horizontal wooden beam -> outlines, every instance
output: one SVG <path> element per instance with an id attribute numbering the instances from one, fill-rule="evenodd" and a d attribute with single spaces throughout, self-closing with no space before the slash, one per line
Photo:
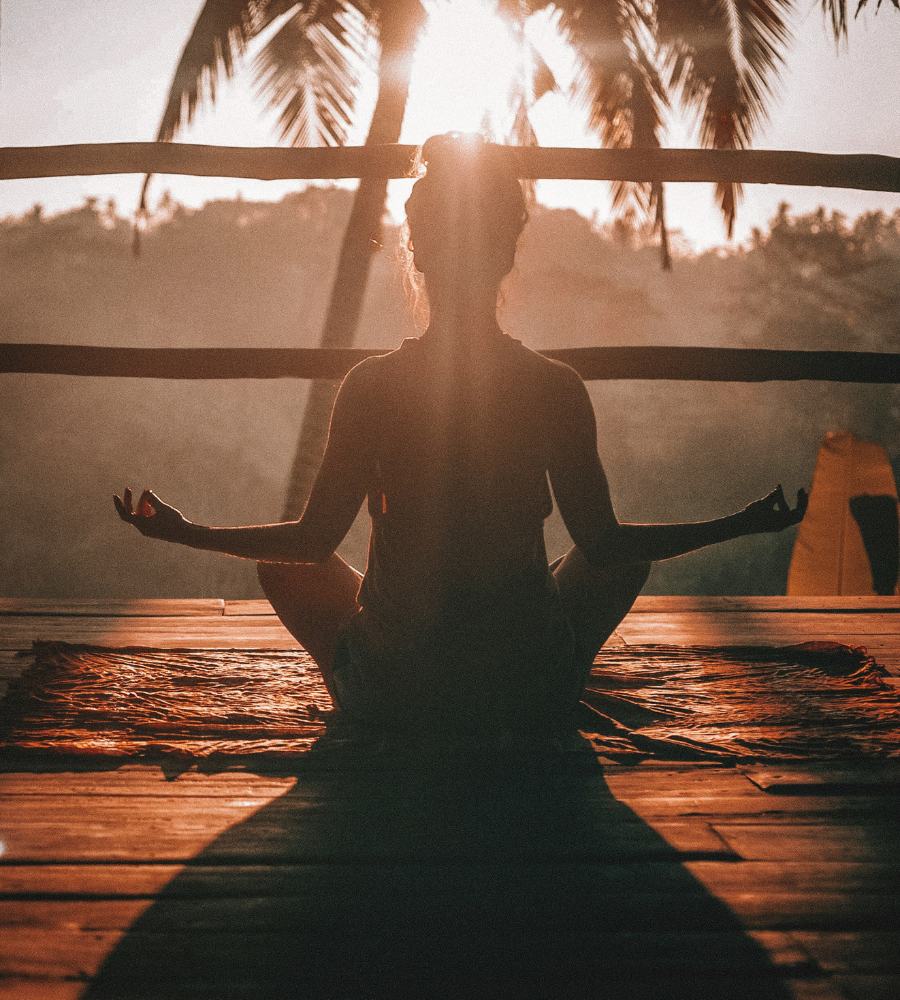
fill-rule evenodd
<path id="1" fill-rule="evenodd" d="M 369 356 L 386 353 L 386 349 L 229 348 L 142 348 L 39 344 L 0 344 L 0 373 L 18 373 L 168 379 L 257 379 L 290 378 L 339 380 L 358 362 Z M 754 382 L 807 380 L 852 383 L 900 384 L 900 354 L 839 351 L 811 351 L 684 347 L 592 347 L 549 350 L 540 353 L 571 365 L 585 380 L 654 380 Z"/>
<path id="2" fill-rule="evenodd" d="M 378 175 L 394 178 L 407 176 L 416 146 L 388 145 L 362 147 L 296 148 L 224 147 L 194 144 L 143 142 L 0 148 L 0 179 L 132 173 L 180 174 L 263 179 L 336 179 Z M 734 182 L 846 188 L 900 192 L 900 158 L 870 154 L 839 155 L 791 151 L 719 151 L 688 149 L 622 150 L 574 148 L 504 147 L 521 178 L 690 182 Z"/>

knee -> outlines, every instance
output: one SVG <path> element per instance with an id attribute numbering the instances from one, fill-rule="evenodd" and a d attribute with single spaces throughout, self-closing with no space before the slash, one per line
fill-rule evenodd
<path id="1" fill-rule="evenodd" d="M 629 578 L 633 581 L 636 586 L 641 587 L 645 584 L 649 576 L 653 563 L 648 561 L 631 564 L 626 568 L 629 573 Z"/>
<path id="2" fill-rule="evenodd" d="M 256 567 L 258 580 L 267 597 L 271 592 L 281 590 L 287 581 L 287 577 L 292 567 L 287 564 L 264 562 L 258 562 Z"/>
<path id="3" fill-rule="evenodd" d="M 618 580 L 623 596 L 630 606 L 640 593 L 647 581 L 652 566 L 651 562 L 630 563 L 619 568 Z"/>

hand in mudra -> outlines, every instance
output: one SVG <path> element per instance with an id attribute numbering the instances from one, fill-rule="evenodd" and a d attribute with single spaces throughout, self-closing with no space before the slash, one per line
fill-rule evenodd
<path id="1" fill-rule="evenodd" d="M 738 515 L 743 521 L 747 533 L 759 533 L 776 532 L 797 524 L 803 519 L 808 505 L 808 492 L 804 489 L 798 490 L 796 508 L 790 509 L 780 484 L 766 496 L 748 505 Z"/>
<path id="2" fill-rule="evenodd" d="M 145 536 L 164 540 L 177 541 L 182 537 L 184 529 L 188 522 L 177 509 L 164 503 L 152 491 L 144 489 L 134 510 L 131 488 L 126 488 L 121 499 L 118 495 L 113 497 L 116 510 L 122 520 L 133 525 Z"/>

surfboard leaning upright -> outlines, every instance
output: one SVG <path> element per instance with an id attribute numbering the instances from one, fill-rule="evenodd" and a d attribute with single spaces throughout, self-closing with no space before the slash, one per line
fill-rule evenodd
<path id="1" fill-rule="evenodd" d="M 897 488 L 887 455 L 881 446 L 858 438 L 849 431 L 827 433 L 818 452 L 807 514 L 799 528 L 788 573 L 787 594 L 792 596 L 873 595 L 879 593 L 899 593 L 896 581 L 897 523 Z M 881 582 L 878 591 L 872 578 Z"/>

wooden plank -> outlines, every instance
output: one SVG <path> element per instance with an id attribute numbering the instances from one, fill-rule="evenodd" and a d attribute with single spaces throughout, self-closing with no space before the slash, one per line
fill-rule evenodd
<path id="1" fill-rule="evenodd" d="M 639 595 L 628 615 L 648 613 L 659 614 L 680 614 L 704 612 L 783 613 L 863 612 L 872 613 L 900 613 L 900 596 L 829 596 L 815 597 L 759 596 L 687 596 Z"/>
<path id="2" fill-rule="evenodd" d="M 331 179 L 369 176 L 406 178 L 418 147 L 409 145 L 381 145 L 308 148 L 213 146 L 197 144 L 153 142 L 122 142 L 0 148 L 0 179 L 61 176 L 83 176 L 122 173 L 160 173 L 262 179 Z M 497 155 L 505 156 L 520 178 L 682 182 L 755 183 L 900 191 L 900 159 L 878 154 L 827 154 L 798 151 L 666 149 L 613 149 L 494 146 Z"/>
<path id="3" fill-rule="evenodd" d="M 882 893 L 850 894 L 844 892 L 830 893 L 814 891 L 777 892 L 769 889 L 749 888 L 744 891 L 723 889 L 715 893 L 717 897 L 746 928 L 782 930 L 818 930 L 859 931 L 890 930 L 900 925 L 900 896 L 887 889 Z"/>
<path id="4" fill-rule="evenodd" d="M 694 614 L 722 613 L 783 614 L 835 613 L 900 614 L 900 596 L 868 596 L 785 597 L 781 596 L 743 597 L 640 595 L 628 614 Z M 266 599 L 227 600 L 217 599 L 72 599 L 0 598 L 0 614 L 132 616 L 275 615 L 271 605 Z"/>
<path id="5" fill-rule="evenodd" d="M 670 796 L 674 797 L 704 795 L 746 795 L 754 792 L 757 787 L 737 768 L 716 766 L 697 768 L 675 768 L 668 763 L 660 767 L 652 769 L 640 767 L 604 768 L 605 782 L 612 793 L 619 799 L 629 798 Z"/>
<path id="6" fill-rule="evenodd" d="M 52 617 L 7 615 L 0 618 L 0 650 L 28 649 L 34 639 L 117 646 L 156 646 L 162 648 L 247 648 L 294 649 L 300 647 L 274 615 L 233 614 L 229 615 L 174 618 L 91 616 Z M 690 615 L 671 616 L 637 615 L 626 619 L 616 631 L 615 644 L 621 639 L 629 645 L 653 644 L 711 646 L 758 645 L 790 645 L 801 641 L 823 640 L 863 646 L 890 670 L 900 659 L 900 638 L 886 625 L 878 623 L 889 615 L 866 616 L 838 615 L 796 615 L 797 621 L 784 621 L 793 616 L 787 614 L 762 618 L 746 615 L 710 615 L 703 619 Z M 820 619 L 806 626 L 801 619 Z M 833 626 L 822 618 L 836 618 Z"/>
<path id="7" fill-rule="evenodd" d="M 194 863 L 186 865 L 144 864 L 78 864 L 0 865 L 0 899 L 105 899 L 149 898 L 165 891 L 165 898 L 261 897 L 297 893 L 297 885 L 318 877 L 334 887 L 347 877 L 354 883 L 367 876 L 368 867 L 295 863 L 239 864 L 220 865 Z M 707 887 L 681 865 L 666 861 L 652 861 L 639 864 L 615 862 L 566 864 L 547 862 L 529 865 L 520 861 L 508 866 L 517 878 L 530 878 L 548 885 L 563 887 L 572 883 L 587 884 L 589 893 L 707 893 Z M 771 888 L 786 891 L 796 890 L 798 886 L 777 882 Z M 742 867 L 726 861 L 702 863 L 727 868 Z M 746 880 L 736 883 L 738 889 L 746 889 Z M 858 883 L 844 880 L 839 886 Z M 496 866 L 491 863 L 491 872 L 495 875 Z"/>
<path id="8" fill-rule="evenodd" d="M 85 983 L 80 981 L 69 981 L 61 979 L 29 979 L 21 977 L 2 977 L 0 981 L 0 1000 L 77 1000 L 83 995 L 85 988 Z"/>
<path id="9" fill-rule="evenodd" d="M 752 615 L 732 612 L 685 614 L 647 612 L 637 615 L 628 615 L 617 629 L 627 641 L 632 642 L 638 634 L 651 634 L 661 637 L 655 641 L 664 641 L 666 635 L 677 635 L 686 631 L 707 633 L 720 636 L 784 634 L 801 636 L 809 634 L 840 636 L 845 635 L 879 635 L 896 636 L 900 630 L 900 623 L 892 614 L 859 612 L 803 613 L 784 612 L 777 614 Z"/>
<path id="10" fill-rule="evenodd" d="M 805 950 L 809 952 L 823 969 L 829 972 L 849 973 L 900 974 L 900 931 L 837 932 L 819 931 L 793 931 L 790 936 Z"/>
<path id="11" fill-rule="evenodd" d="M 143 864 L 0 864 L 0 899 L 34 899 L 147 898 L 165 892 L 167 898 L 257 897 L 290 894 L 310 866 L 305 864 L 191 864 L 187 865 Z M 865 863 L 785 861 L 769 862 L 718 860 L 673 864 L 669 861 L 579 864 L 576 871 L 590 881 L 591 892 L 627 892 L 694 893 L 707 891 L 720 898 L 730 893 L 787 894 L 837 894 L 861 898 L 888 893 L 898 896 L 891 888 L 900 884 L 900 862 Z M 572 877 L 572 866 L 548 863 L 532 866 L 536 874 L 550 884 L 562 884 Z"/>
<path id="12" fill-rule="evenodd" d="M 89 345 L 0 343 L 0 372 L 125 378 L 202 379 L 341 378 L 363 358 L 385 353 L 382 349 L 262 348 L 162 348 L 98 347 Z M 815 380 L 846 383 L 893 384 L 900 382 L 900 354 L 839 351 L 805 351 L 735 348 L 642 346 L 563 348 L 539 352 L 571 366 L 586 380 L 655 380 L 749 382 Z"/>
<path id="13" fill-rule="evenodd" d="M 900 886 L 900 861 L 873 863 L 845 862 L 814 862 L 794 860 L 773 862 L 745 861 L 738 863 L 722 861 L 705 861 L 687 862 L 684 867 L 697 880 L 717 895 L 727 891 L 753 891 L 766 892 L 815 891 L 861 896 L 881 893 L 890 890 L 897 894 L 896 887 Z M 648 864 L 641 867 L 658 872 L 666 866 L 660 864 Z"/>
<path id="14" fill-rule="evenodd" d="M 153 646 L 163 648 L 233 648 L 296 649 L 300 646 L 275 616 L 135 617 L 72 617 L 64 618 L 9 615 L 0 619 L 0 649 L 27 649 L 35 639 L 116 646 Z"/>
<path id="15" fill-rule="evenodd" d="M 212 774 L 203 773 L 197 766 L 173 776 L 159 765 L 123 763 L 108 771 L 84 770 L 0 773 L 0 794 L 17 795 L 89 796 L 156 795 L 167 797 L 193 796 L 197 797 L 220 796 L 271 798 L 274 794 L 282 794 L 297 784 L 297 777 L 253 772 L 242 765 L 233 769 Z M 598 788 L 605 788 L 613 796 L 625 795 L 657 797 L 731 794 L 736 795 L 754 793 L 766 798 L 740 769 L 715 765 L 684 764 L 678 767 L 669 762 L 657 762 L 657 766 L 610 766 L 594 779 Z M 323 785 L 336 797 L 341 784 L 346 788 L 346 796 L 352 797 L 356 780 L 344 775 L 339 782 L 329 781 Z M 316 787 L 311 778 L 304 778 L 305 787 Z"/>
<path id="16" fill-rule="evenodd" d="M 67 979 L 77 981 L 83 991 L 86 980 L 96 975 L 106 958 L 124 936 L 123 931 L 91 932 L 58 929 L 51 932 L 40 928 L 7 929 L 0 946 L 0 983 L 6 977 L 39 977 L 43 979 Z"/>
<path id="17" fill-rule="evenodd" d="M 809 973 L 811 962 L 805 951 L 780 932 L 759 932 L 751 935 L 732 930 L 720 932 L 613 932 L 584 935 L 580 963 L 569 968 L 566 978 L 576 990 L 594 984 L 591 994 L 576 992 L 569 995 L 595 995 L 598 1000 L 700 996 L 722 998 L 772 998 L 771 988 L 756 993 L 734 992 L 743 978 Z M 272 985 L 283 986 L 286 970 L 307 964 L 316 953 L 324 974 L 336 975 L 327 965 L 342 942 L 328 943 L 327 930 L 302 938 L 290 931 L 263 931 L 236 936 L 229 932 L 203 931 L 181 934 L 160 928 L 148 932 L 131 930 L 125 943 L 128 965 L 117 961 L 114 975 L 121 992 L 111 995 L 128 996 L 140 985 L 139 996 L 197 996 L 193 985 L 211 981 L 219 989 L 233 982 L 242 984 L 241 996 L 271 995 Z M 84 931 L 61 929 L 17 928 L 7 931 L 0 960 L 0 975 L 33 975 L 80 978 L 93 976 L 124 934 L 117 931 Z M 515 973 L 508 960 L 530 957 L 540 970 L 543 956 L 551 956 L 560 943 L 575 961 L 575 947 L 551 938 L 536 942 L 529 938 L 511 955 L 505 953 L 504 974 Z M 400 958 L 415 963 L 416 955 L 372 954 L 372 948 L 381 942 L 369 938 L 343 945 L 343 959 L 350 959 L 349 947 L 378 962 L 377 973 L 384 976 Z M 712 982 L 689 983 L 694 976 L 715 976 Z M 467 979 L 464 965 L 453 970 L 464 983 Z M 487 965 L 472 974 L 478 976 L 494 971 Z M 399 932 L 388 941 L 397 948 Z M 314 995 L 352 995 L 340 991 Z M 715 989 L 724 975 L 724 989 Z M 190 994 L 177 990 L 189 984 Z M 655 977 L 663 978 L 653 989 Z M 440 962 L 440 950 L 433 957 Z"/>
<path id="18" fill-rule="evenodd" d="M 226 600 L 224 603 L 224 613 L 226 616 L 233 615 L 248 615 L 257 616 L 274 615 L 275 613 L 269 601 L 264 599 L 253 599 L 249 600 Z"/>
<path id="19" fill-rule="evenodd" d="M 224 611 L 225 602 L 221 599 L 64 599 L 0 598 L 0 615 L 31 616 L 84 616 L 99 617 L 122 616 L 127 617 L 150 616 L 178 617 L 221 616 Z"/>
<path id="20" fill-rule="evenodd" d="M 275 798 L 268 803 L 259 798 L 190 798 L 71 796 L 15 796 L 4 822 L 5 863 L 150 862 L 183 863 L 203 852 L 206 861 L 252 862 L 264 860 L 287 862 L 334 860 L 426 860 L 477 857 L 486 852 L 498 858 L 596 860 L 678 857 L 729 857 L 732 852 L 705 822 L 663 819 L 644 824 L 626 807 L 607 799 L 581 803 L 577 825 L 558 813 L 536 811 L 530 802 L 497 816 L 494 803 L 483 802 L 479 808 L 452 798 L 423 805 L 421 798 L 360 797 L 352 793 L 341 799 L 321 794 L 307 785 L 302 791 Z"/>
<path id="21" fill-rule="evenodd" d="M 785 1000 L 848 1000 L 848 996 L 837 983 L 828 978 L 809 978 L 805 979 L 789 980 L 784 982 Z"/>
<path id="22" fill-rule="evenodd" d="M 207 799 L 201 803 L 194 799 L 118 798 L 111 799 L 92 796 L 76 799 L 69 797 L 21 797 L 11 800 L 4 812 L 4 862 L 159 861 L 184 862 L 199 854 L 229 828 L 249 818 L 265 804 L 259 799 Z M 276 820 L 265 826 L 271 836 L 278 825 Z"/>
<path id="23" fill-rule="evenodd" d="M 67 771 L 40 773 L 0 772 L 0 796 L 71 796 L 75 797 L 94 796 L 113 797 L 154 796 L 166 798 L 192 797 L 202 799 L 210 797 L 259 798 L 267 801 L 290 790 L 297 778 L 259 775 L 242 771 L 228 771 L 216 774 L 203 774 L 195 770 L 168 777 L 159 766 L 125 765 L 110 771 Z"/>
<path id="24" fill-rule="evenodd" d="M 158 896 L 178 875 L 183 886 L 182 895 L 232 895 L 236 893 L 263 895 L 267 887 L 280 883 L 278 876 L 284 866 L 259 866 L 243 869 L 238 866 L 197 866 L 190 872 L 184 865 L 96 864 L 57 865 L 53 864 L 1 864 L 0 869 L 0 899 L 75 898 L 79 899 L 146 898 Z"/>
<path id="25" fill-rule="evenodd" d="M 747 778 L 760 788 L 770 793 L 781 795 L 795 795 L 801 790 L 813 795 L 832 794 L 847 794 L 851 790 L 857 794 L 864 791 L 868 793 L 889 793 L 900 790 L 900 761 L 831 764 L 823 763 L 810 767 L 794 765 L 767 767 L 750 767 L 742 769 Z"/>
<path id="26" fill-rule="evenodd" d="M 900 974 L 871 974 L 869 975 L 840 975 L 833 977 L 835 986 L 841 990 L 842 1000 L 896 1000 L 900 995 Z"/>
<path id="27" fill-rule="evenodd" d="M 732 821 L 739 821 L 753 817 L 752 822 L 782 824 L 786 823 L 853 822 L 870 817 L 883 805 L 882 800 L 865 795 L 781 795 L 774 797 L 763 795 L 683 795 L 667 797 L 617 793 L 617 798 L 645 819 L 657 818 L 693 817 L 718 821 L 725 817 Z M 892 801 L 889 808 L 882 808 L 879 814 L 900 819 L 900 803 Z"/>
<path id="28" fill-rule="evenodd" d="M 546 882 L 543 873 L 506 875 L 481 871 L 477 887 L 470 876 L 463 881 L 474 905 L 482 909 L 491 904 L 503 907 L 502 895 L 518 896 L 518 919 L 526 919 L 531 935 L 624 931 L 717 931 L 723 924 L 722 902 L 743 927 L 762 930 L 890 930 L 900 922 L 900 896 L 888 893 L 851 896 L 839 893 L 726 891 L 714 899 L 702 893 L 648 891 L 623 893 L 598 891 L 588 878 L 566 880 L 555 893 L 541 891 Z M 457 899 L 459 886 L 452 894 L 440 882 L 445 873 L 383 873 L 376 879 L 368 872 L 352 872 L 350 883 L 333 869 L 329 886 L 316 877 L 295 879 L 288 894 L 263 896 L 231 895 L 209 898 L 153 898 L 69 900 L 0 900 L 0 928 L 77 929 L 91 931 L 126 930 L 152 906 L 156 923 L 173 932 L 222 931 L 249 933 L 289 929 L 306 930 L 321 920 L 322 907 L 339 899 L 358 918 L 363 910 L 375 911 L 384 908 L 383 898 L 407 882 L 410 896 L 430 892 L 438 901 L 442 895 Z M 521 901 L 526 893 L 541 904 Z M 507 913 L 516 903 L 506 901 Z"/>
<path id="29" fill-rule="evenodd" d="M 744 860 L 787 861 L 803 858 L 812 861 L 890 862 L 900 856 L 900 832 L 895 823 L 819 824 L 746 824 L 717 821 L 712 827 L 729 847 Z"/>

